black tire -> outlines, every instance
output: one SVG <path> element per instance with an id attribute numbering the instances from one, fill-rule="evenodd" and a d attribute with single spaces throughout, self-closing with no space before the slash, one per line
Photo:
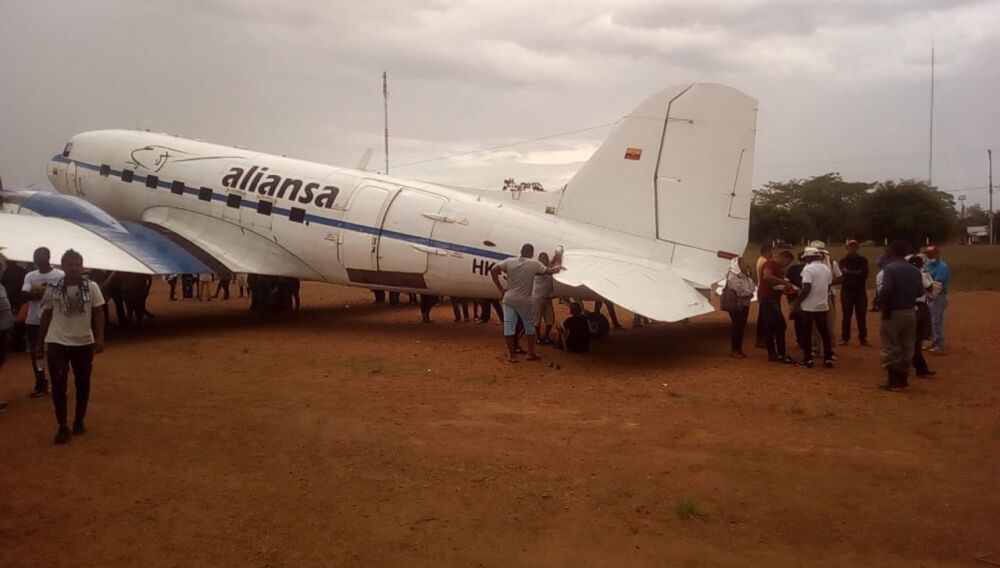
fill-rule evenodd
<path id="1" fill-rule="evenodd" d="M 600 313 L 588 312 L 587 315 L 591 338 L 598 339 L 605 337 L 610 331 L 610 323 L 607 317 Z"/>

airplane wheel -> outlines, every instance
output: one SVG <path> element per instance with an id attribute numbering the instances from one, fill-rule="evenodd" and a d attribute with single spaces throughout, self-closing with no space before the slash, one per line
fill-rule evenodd
<path id="1" fill-rule="evenodd" d="M 589 328 L 592 338 L 597 339 L 604 337 L 610 332 L 610 323 L 607 317 L 600 313 L 588 312 L 587 315 Z"/>

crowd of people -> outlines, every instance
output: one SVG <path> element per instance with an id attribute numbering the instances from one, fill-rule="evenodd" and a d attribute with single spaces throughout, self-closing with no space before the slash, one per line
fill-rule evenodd
<path id="1" fill-rule="evenodd" d="M 0 369 L 4 365 L 9 345 L 19 345 L 30 354 L 34 386 L 28 396 L 38 398 L 51 393 L 58 427 L 54 443 L 63 444 L 84 433 L 94 355 L 102 352 L 109 304 L 113 302 L 118 326 L 139 326 L 154 317 L 145 306 L 153 280 L 145 274 L 84 272 L 82 255 L 70 249 L 62 255 L 59 269 L 52 265 L 48 248 L 38 248 L 30 267 L 6 262 L 0 255 Z M 745 359 L 744 336 L 754 299 L 758 300 L 757 347 L 766 349 L 768 361 L 814 369 L 817 355 L 826 369 L 836 365 L 835 324 L 839 286 L 841 321 L 839 347 L 849 345 L 855 325 L 860 346 L 868 345 L 867 313 L 870 266 L 855 240 L 847 243 L 847 255 L 835 261 L 822 241 L 813 241 L 797 255 L 765 243 L 754 270 L 741 258 L 733 258 L 720 295 L 720 307 L 731 316 L 731 356 Z M 948 353 L 944 325 L 951 274 L 938 246 L 913 251 L 904 241 L 893 241 L 876 262 L 875 295 L 871 310 L 880 313 L 881 362 L 888 380 L 879 387 L 896 392 L 908 387 L 911 367 L 919 378 L 933 376 L 923 352 L 941 355 Z M 560 323 L 555 320 L 553 275 L 562 270 L 560 250 L 551 257 L 543 252 L 535 261 L 533 245 L 525 244 L 518 255 L 497 263 L 489 272 L 502 300 L 450 298 L 456 323 L 472 319 L 488 324 L 494 311 L 502 325 L 509 362 L 517 363 L 521 354 L 529 361 L 537 361 L 536 345 L 551 345 L 570 353 L 589 352 L 592 327 L 581 302 L 568 298 L 570 316 Z M 177 283 L 181 282 L 181 299 L 207 301 L 230 298 L 230 284 L 235 281 L 239 298 L 249 297 L 251 310 L 262 312 L 297 309 L 300 303 L 298 279 L 247 274 L 221 275 L 212 296 L 213 274 L 175 274 L 165 277 L 172 301 L 177 301 Z M 422 321 L 430 323 L 431 308 L 442 301 L 438 296 L 409 294 L 407 303 L 420 305 Z M 68 418 L 67 395 L 69 370 L 73 372 L 76 395 L 72 425 Z M 373 290 L 376 302 L 402 303 L 400 292 Z M 787 320 L 792 321 L 795 345 L 803 356 L 793 359 L 786 342 Z M 613 303 L 595 302 L 596 314 L 606 305 L 613 327 L 621 329 Z M 649 321 L 636 314 L 633 327 L 640 327 Z M 6 411 L 7 403 L 0 400 L 0 412 Z M 788 302 L 787 317 L 782 303 Z"/>
<path id="2" fill-rule="evenodd" d="M 839 260 L 834 260 L 822 241 L 813 241 L 796 256 L 789 250 L 776 251 L 771 244 L 763 245 L 754 272 L 742 258 L 733 259 L 720 299 L 721 308 L 728 312 L 732 322 L 731 345 L 732 357 L 745 358 L 743 339 L 753 298 L 758 299 L 757 347 L 766 349 L 769 361 L 809 368 L 816 367 L 816 357 L 820 355 L 823 367 L 833 368 L 837 359 L 834 343 L 839 286 L 841 321 L 839 347 L 850 345 L 855 324 L 860 345 L 868 346 L 867 318 L 870 271 L 868 259 L 861 255 L 859 242 L 847 241 L 847 254 Z M 924 353 L 924 342 L 930 340 L 927 351 L 936 355 L 947 354 L 944 322 L 948 301 L 950 271 L 937 245 L 915 250 L 903 240 L 889 243 L 877 262 L 878 272 L 875 278 L 875 295 L 872 310 L 880 313 L 881 362 L 888 380 L 879 386 L 895 392 L 907 388 L 911 366 L 918 378 L 936 375 L 928 366 Z M 783 300 L 788 304 L 787 320 L 792 322 L 795 345 L 802 353 L 801 359 L 792 358 L 786 342 L 787 326 Z"/>

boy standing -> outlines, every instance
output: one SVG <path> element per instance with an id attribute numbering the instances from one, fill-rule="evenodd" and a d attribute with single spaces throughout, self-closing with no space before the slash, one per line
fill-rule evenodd
<path id="1" fill-rule="evenodd" d="M 53 267 L 50 263 L 50 250 L 45 247 L 40 247 L 33 252 L 33 261 L 36 268 L 25 276 L 22 289 L 23 296 L 28 302 L 28 310 L 26 324 L 26 334 L 29 346 L 35 344 L 40 337 L 39 326 L 42 313 L 42 298 L 48 286 L 60 280 L 64 275 L 62 271 Z M 35 385 L 29 396 L 35 398 L 43 396 L 48 392 L 48 383 L 46 379 L 44 365 L 42 356 L 31 353 L 32 367 L 35 377 Z"/>
<path id="2" fill-rule="evenodd" d="M 76 398 L 75 412 L 72 435 L 83 435 L 86 431 L 84 424 L 89 397 L 93 355 L 102 352 L 104 347 L 104 321 L 103 310 L 99 309 L 105 302 L 99 286 L 83 276 L 83 260 L 80 254 L 70 248 L 60 260 L 66 275 L 47 288 L 41 301 L 43 309 L 35 354 L 40 357 L 47 346 L 48 354 L 47 358 L 52 381 L 52 398 L 59 427 L 55 440 L 55 444 L 63 444 L 69 441 L 71 432 L 67 425 L 67 386 L 69 367 L 73 369 Z"/>

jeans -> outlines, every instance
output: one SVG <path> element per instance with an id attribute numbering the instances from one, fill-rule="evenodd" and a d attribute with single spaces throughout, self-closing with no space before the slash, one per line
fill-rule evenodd
<path id="1" fill-rule="evenodd" d="M 744 307 L 728 312 L 732 322 L 731 333 L 731 350 L 735 353 L 741 353 L 744 335 L 749 316 L 749 307 Z"/>
<path id="2" fill-rule="evenodd" d="M 945 349 L 944 324 L 944 320 L 945 312 L 948 308 L 949 300 L 947 295 L 942 294 L 935 298 L 930 303 L 932 333 L 932 346 L 941 349 Z"/>
<path id="3" fill-rule="evenodd" d="M 534 317 L 530 306 L 519 306 L 503 303 L 504 327 L 504 335 L 509 337 L 516 335 L 518 318 L 520 318 L 524 328 L 524 334 L 527 336 L 535 336 L 535 326 Z"/>
<path id="4" fill-rule="evenodd" d="M 780 299 L 767 299 L 759 301 L 758 325 L 764 325 L 764 338 L 768 352 L 769 359 L 786 356 L 785 334 L 787 327 L 782 313 Z"/>
<path id="5" fill-rule="evenodd" d="M 866 290 L 862 288 L 858 289 L 849 289 L 844 287 L 841 294 L 842 310 L 842 330 L 841 339 L 846 342 L 850 340 L 851 336 L 851 323 L 852 315 L 856 318 L 857 322 L 859 339 L 863 342 L 867 340 L 866 314 L 868 307 L 868 300 Z"/>
<path id="6" fill-rule="evenodd" d="M 462 319 L 467 320 L 469 319 L 469 304 L 467 299 L 452 297 L 451 302 L 455 321 L 461 321 Z"/>
<path id="7" fill-rule="evenodd" d="M 829 330 L 828 321 L 829 311 L 816 312 L 802 311 L 796 316 L 801 318 L 804 326 L 801 340 L 802 344 L 801 346 L 804 354 L 803 361 L 813 361 L 812 346 L 812 329 L 816 329 L 820 335 L 823 348 L 824 357 L 824 361 L 828 361 L 832 360 L 833 351 L 832 346 L 832 341 Z"/>
<path id="8" fill-rule="evenodd" d="M 72 367 L 76 394 L 76 402 L 74 423 L 82 424 L 86 414 L 90 391 L 90 383 L 94 350 L 94 344 L 79 346 L 67 346 L 55 343 L 47 343 L 49 369 L 52 380 L 52 397 L 57 421 L 60 426 L 67 425 L 67 389 L 69 368 Z"/>
<path id="9" fill-rule="evenodd" d="M 35 347 L 39 331 L 39 325 L 33 324 L 26 324 L 26 335 L 35 381 L 35 390 L 44 390 L 47 383 L 44 367 L 44 358 L 35 353 Z"/>

